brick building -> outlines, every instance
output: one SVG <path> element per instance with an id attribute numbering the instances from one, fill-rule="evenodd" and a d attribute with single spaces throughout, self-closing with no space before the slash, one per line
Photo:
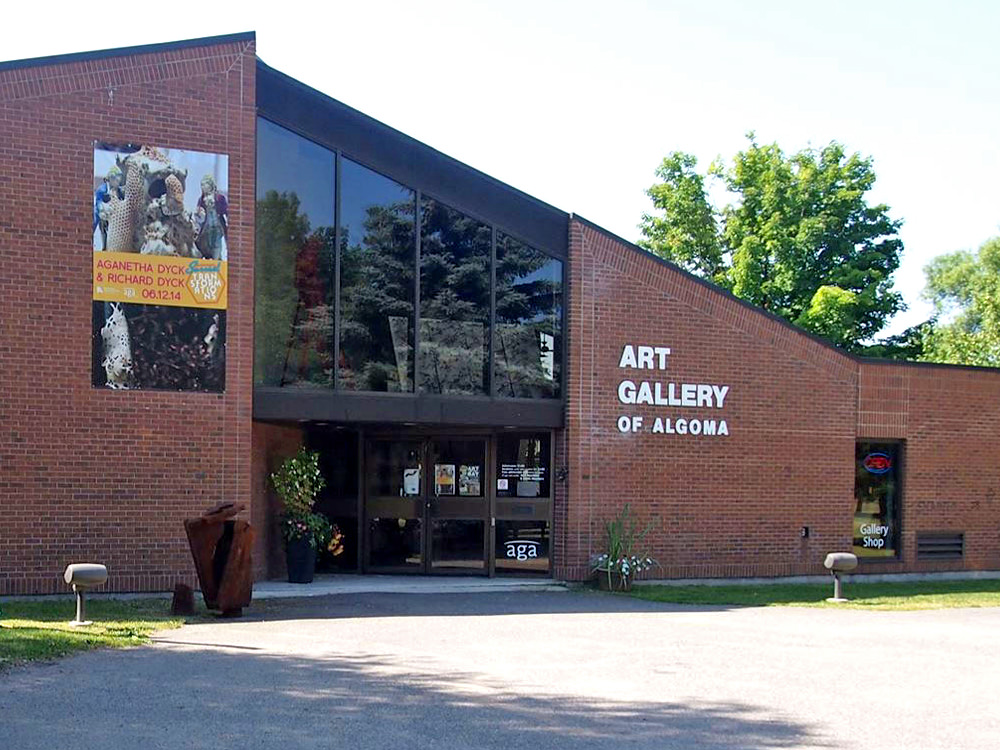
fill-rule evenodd
<path id="1" fill-rule="evenodd" d="M 344 531 L 345 553 L 320 563 L 333 571 L 587 576 L 590 556 L 601 548 L 604 522 L 627 502 L 645 526 L 661 577 L 817 574 L 826 551 L 855 549 L 866 573 L 1000 569 L 1000 464 L 997 460 L 1000 373 L 988 369 L 868 361 L 847 355 L 575 216 L 546 205 L 277 72 L 256 58 L 253 33 L 152 46 L 0 64 L 0 499 L 0 594 L 58 592 L 63 566 L 84 559 L 106 562 L 115 590 L 162 590 L 195 578 L 181 521 L 221 501 L 247 501 L 257 536 L 254 573 L 261 578 L 284 574 L 276 501 L 266 476 L 302 444 L 319 450 L 328 485 L 317 506 Z"/>

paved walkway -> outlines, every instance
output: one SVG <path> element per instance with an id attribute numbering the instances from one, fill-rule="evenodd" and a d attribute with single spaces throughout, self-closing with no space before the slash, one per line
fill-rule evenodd
<path id="1" fill-rule="evenodd" d="M 48 748 L 360 748 L 474 748 L 534 750 L 600 748 L 694 749 L 839 748 L 996 750 L 1000 733 L 1000 609 L 891 612 L 781 608 L 697 608 L 661 605 L 591 592 L 517 592 L 472 594 L 360 594 L 255 603 L 244 620 L 208 622 L 162 633 L 155 645 L 127 651 L 90 653 L 51 664 L 27 667 L 0 675 L 0 747 L 24 750 Z"/>
<path id="2" fill-rule="evenodd" d="M 253 598 L 258 599 L 316 597 L 345 594 L 383 593 L 414 594 L 456 594 L 527 591 L 565 590 L 565 585 L 550 578 L 515 578 L 471 576 L 353 575 L 317 575 L 312 583 L 306 585 L 289 583 L 285 581 L 263 581 L 254 583 Z"/>

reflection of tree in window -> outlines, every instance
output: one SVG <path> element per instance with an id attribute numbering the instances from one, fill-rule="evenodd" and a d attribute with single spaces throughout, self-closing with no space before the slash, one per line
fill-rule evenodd
<path id="1" fill-rule="evenodd" d="M 531 398 L 558 397 L 560 392 L 562 331 L 561 327 L 562 263 L 506 235 L 497 234 L 495 367 L 496 393 L 501 396 Z"/>
<path id="2" fill-rule="evenodd" d="M 334 152 L 263 118 L 257 120 L 255 311 L 255 383 L 265 385 L 294 385 L 331 386 L 333 381 L 334 321 L 334 190 L 336 165 Z"/>
<path id="3" fill-rule="evenodd" d="M 424 199 L 422 203 L 420 355 L 421 391 L 438 394 L 483 394 L 487 393 L 489 328 L 491 231 L 490 227 L 436 201 Z"/>
<path id="4" fill-rule="evenodd" d="M 296 193 L 268 190 L 256 206 L 256 225 L 255 382 L 266 385 L 308 384 L 330 386 L 333 379 L 334 286 L 332 278 L 334 246 L 332 228 L 322 226 L 311 233 L 308 215 L 300 214 L 300 202 Z"/>
<path id="5" fill-rule="evenodd" d="M 341 359 L 339 365 L 338 386 L 346 389 L 376 391 L 411 391 L 413 379 L 413 334 L 415 242 L 415 196 L 411 191 L 347 159 L 343 159 L 341 219 L 343 228 L 341 266 Z"/>

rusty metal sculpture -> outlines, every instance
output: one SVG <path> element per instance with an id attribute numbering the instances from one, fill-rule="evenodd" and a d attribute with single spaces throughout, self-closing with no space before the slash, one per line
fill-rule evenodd
<path id="1" fill-rule="evenodd" d="M 252 575 L 251 552 L 254 535 L 250 523 L 233 518 L 247 506 L 243 503 L 224 503 L 209 510 L 200 517 L 185 520 L 184 524 L 206 607 L 211 610 L 220 610 L 223 616 L 237 617 L 242 615 L 242 609 L 250 604 L 252 593 Z"/>

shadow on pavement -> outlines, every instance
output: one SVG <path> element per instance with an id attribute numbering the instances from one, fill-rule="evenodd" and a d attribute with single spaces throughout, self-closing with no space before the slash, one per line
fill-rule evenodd
<path id="1" fill-rule="evenodd" d="M 619 594 L 612 594 L 583 589 L 563 592 L 522 591 L 518 592 L 438 593 L 419 594 L 377 593 L 342 594 L 308 598 L 255 600 L 245 612 L 242 620 L 255 621 L 380 617 L 437 616 L 495 616 L 521 614 L 642 613 L 725 611 L 733 607 L 675 604 L 646 601 Z"/>
<path id="2" fill-rule="evenodd" d="M 551 694 L 516 694 L 505 685 L 489 682 L 473 673 L 425 674 L 402 671 L 385 657 L 287 656 L 193 648 L 158 647 L 113 653 L 89 654 L 67 662 L 26 670 L 0 685 L 0 713 L 5 723 L 5 746 L 25 750 L 66 746 L 81 748 L 347 748 L 532 748 L 638 748 L 706 750 L 823 747 L 825 742 L 800 723 L 776 720 L 749 705 L 728 703 L 617 702 Z"/>

